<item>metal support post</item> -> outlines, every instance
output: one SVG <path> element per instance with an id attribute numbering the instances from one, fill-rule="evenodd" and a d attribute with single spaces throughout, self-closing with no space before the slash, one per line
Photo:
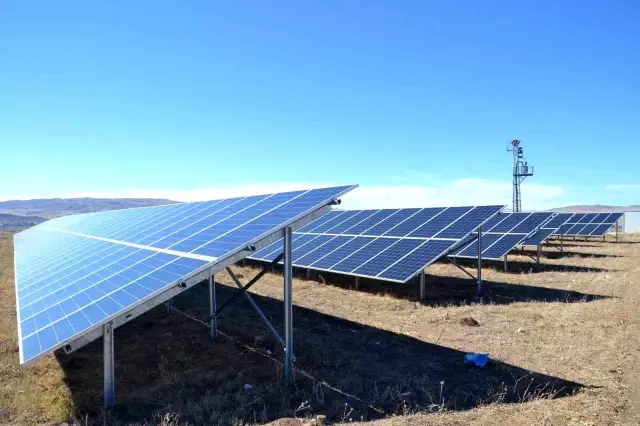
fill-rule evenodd
<path id="1" fill-rule="evenodd" d="M 508 272 L 508 256 L 509 255 L 505 254 L 504 259 L 504 272 Z"/>
<path id="2" fill-rule="evenodd" d="M 478 255 L 477 264 L 478 262 L 477 269 L 477 290 L 478 296 L 482 296 L 483 294 L 482 268 L 482 229 L 481 225 L 478 229 Z"/>
<path id="3" fill-rule="evenodd" d="M 537 255 L 536 260 L 538 273 L 540 270 L 540 264 L 541 250 L 541 246 L 539 243 L 537 246 Z"/>
<path id="4" fill-rule="evenodd" d="M 419 273 L 420 296 L 420 301 L 422 302 L 425 300 L 426 296 L 426 292 L 425 273 L 422 269 Z"/>
<path id="5" fill-rule="evenodd" d="M 292 318 L 293 314 L 292 309 L 292 299 L 293 295 L 292 286 L 292 228 L 287 226 L 284 230 L 284 296 L 285 318 L 285 348 L 284 371 L 285 380 L 289 382 L 293 377 L 293 323 Z"/>
<path id="6" fill-rule="evenodd" d="M 172 303 L 173 299 L 168 299 L 166 303 L 166 306 L 167 314 L 171 314 L 172 312 Z"/>
<path id="7" fill-rule="evenodd" d="M 360 277 L 356 276 L 355 279 L 355 289 L 358 290 L 359 290 L 359 285 Z"/>
<path id="8" fill-rule="evenodd" d="M 109 407 L 113 405 L 115 401 L 115 380 L 114 357 L 113 325 L 114 323 L 110 322 L 103 326 L 103 337 L 104 379 L 104 403 L 105 407 Z"/>
<path id="9" fill-rule="evenodd" d="M 208 280 L 210 309 L 209 311 L 210 315 L 209 319 L 210 335 L 210 341 L 217 341 L 217 307 L 216 294 L 215 277 L 210 267 Z"/>
<path id="10" fill-rule="evenodd" d="M 309 280 L 310 280 L 310 270 L 311 269 L 307 268 L 306 273 L 306 279 Z"/>
<path id="11" fill-rule="evenodd" d="M 564 247 L 563 243 L 564 239 L 564 235 L 562 233 L 560 236 L 560 251 L 563 256 L 564 252 Z"/>

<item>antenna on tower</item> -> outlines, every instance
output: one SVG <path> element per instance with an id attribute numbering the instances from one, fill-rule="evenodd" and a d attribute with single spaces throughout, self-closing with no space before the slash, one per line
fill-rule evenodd
<path id="1" fill-rule="evenodd" d="M 533 176 L 533 166 L 529 166 L 524 158 L 523 149 L 520 145 L 521 141 L 519 140 L 511 140 L 511 147 L 506 148 L 508 151 L 513 153 L 513 195 L 512 200 L 513 212 L 519 212 L 522 210 L 521 189 L 521 183 L 527 178 L 525 177 Z"/>

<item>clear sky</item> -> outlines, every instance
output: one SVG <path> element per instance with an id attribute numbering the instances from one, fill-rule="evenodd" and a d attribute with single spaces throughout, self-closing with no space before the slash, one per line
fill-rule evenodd
<path id="1" fill-rule="evenodd" d="M 524 208 L 544 208 L 576 203 L 640 204 L 640 1 L 488 1 L 368 1 L 29 1 L 15 0 L 0 2 L 0 199 L 83 195 L 164 196 L 182 200 L 311 185 L 357 183 L 362 186 L 344 200 L 353 207 L 403 206 L 509 202 L 511 196 L 509 140 L 518 138 L 537 174 L 524 185 Z"/>

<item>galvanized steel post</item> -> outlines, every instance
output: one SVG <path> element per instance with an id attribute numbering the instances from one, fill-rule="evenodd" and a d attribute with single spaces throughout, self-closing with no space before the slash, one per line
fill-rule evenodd
<path id="1" fill-rule="evenodd" d="M 292 286 L 292 228 L 287 226 L 284 230 L 284 258 L 283 262 L 284 268 L 284 292 L 285 324 L 285 346 L 284 369 L 285 381 L 291 381 L 293 374 L 293 342 L 292 299 L 293 295 Z"/>
<path id="2" fill-rule="evenodd" d="M 478 296 L 482 296 L 483 292 L 482 269 L 482 229 L 481 225 L 478 229 L 478 248 L 477 271 L 477 290 Z"/>
<path id="3" fill-rule="evenodd" d="M 420 282 L 420 301 L 422 302 L 425 300 L 426 296 L 426 291 L 425 274 L 424 270 L 419 271 L 420 278 L 419 276 Z"/>
<path id="4" fill-rule="evenodd" d="M 216 297 L 215 278 L 211 268 L 209 270 L 208 285 L 209 289 L 209 293 L 210 311 L 209 309 L 210 317 L 209 323 L 210 331 L 210 341 L 216 341 L 217 337 L 217 319 L 216 312 L 217 308 Z"/>
<path id="5" fill-rule="evenodd" d="M 113 405 L 115 401 L 115 379 L 114 356 L 113 325 L 112 321 L 103 326 L 103 356 L 104 366 L 103 364 L 104 372 L 104 403 L 105 407 L 109 407 Z"/>

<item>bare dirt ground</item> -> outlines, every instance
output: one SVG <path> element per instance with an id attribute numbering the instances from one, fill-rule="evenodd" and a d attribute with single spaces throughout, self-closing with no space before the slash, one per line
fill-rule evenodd
<path id="1" fill-rule="evenodd" d="M 206 326 L 183 315 L 204 319 L 208 310 L 206 287 L 200 285 L 176 298 L 172 315 L 160 306 L 115 331 L 117 405 L 108 412 L 102 412 L 102 341 L 94 342 L 71 356 L 58 353 L 22 369 L 18 361 L 11 239 L 5 234 L 0 240 L 0 423 L 27 424 L 45 423 L 112 424 L 217 424 L 268 423 L 294 425 L 325 414 L 329 423 L 363 422 L 376 425 L 549 424 L 595 425 L 640 424 L 640 309 L 640 235 L 625 236 L 624 243 L 567 242 L 565 257 L 553 247 L 545 247 L 540 273 L 529 257 L 510 255 L 510 272 L 503 272 L 500 265 L 485 265 L 486 297 L 476 299 L 474 283 L 450 264 L 429 266 L 427 302 L 418 304 L 416 283 L 404 286 L 363 280 L 358 291 L 353 288 L 353 278 L 322 274 L 294 280 L 294 345 L 297 372 L 294 386 L 282 384 L 281 349 L 245 299 L 239 297 L 219 318 L 219 342 L 210 343 Z M 282 324 L 282 276 L 270 273 L 251 289 L 254 298 L 277 327 Z M 491 360 L 483 370 L 463 364 L 465 352 L 489 352 Z M 230 278 L 225 274 L 217 275 L 219 304 L 233 295 Z M 255 266 L 234 268 L 245 282 L 259 271 Z"/>

